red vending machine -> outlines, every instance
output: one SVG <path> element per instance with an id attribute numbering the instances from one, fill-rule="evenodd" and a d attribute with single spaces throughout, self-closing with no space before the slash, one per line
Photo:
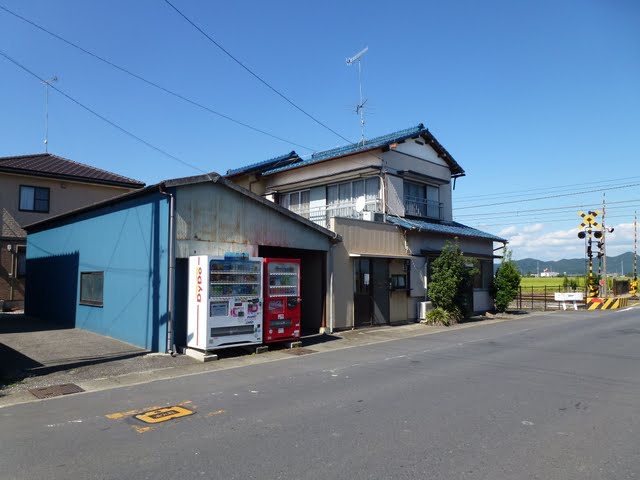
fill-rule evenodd
<path id="1" fill-rule="evenodd" d="M 301 324 L 300 265 L 300 259 L 287 259 L 265 258 L 264 277 L 263 338 L 263 343 L 271 343 L 281 341 L 300 339 Z"/>

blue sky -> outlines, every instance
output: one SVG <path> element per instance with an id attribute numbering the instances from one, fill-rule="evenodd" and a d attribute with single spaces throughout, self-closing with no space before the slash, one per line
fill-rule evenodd
<path id="1" fill-rule="evenodd" d="M 606 191 L 608 224 L 617 227 L 606 241 L 610 255 L 633 249 L 633 213 L 640 202 L 638 141 L 640 121 L 640 3 L 632 0 L 526 1 L 368 2 L 215 2 L 171 0 L 178 8 L 238 59 L 305 110 L 347 139 L 359 140 L 357 69 L 345 66 L 345 58 L 368 46 L 363 65 L 364 94 L 367 99 L 366 134 L 368 138 L 424 123 L 468 173 L 458 180 L 454 194 L 454 216 L 457 221 L 509 238 L 516 259 L 530 256 L 546 260 L 583 256 L 583 244 L 577 239 L 578 211 L 596 208 Z M 59 1 L 0 0 L 0 4 L 62 37 L 133 72 L 223 114 L 297 144 L 277 140 L 198 109 L 126 75 L 0 10 L 0 49 L 42 78 L 59 77 L 56 87 L 128 131 L 189 164 L 197 170 L 169 158 L 127 136 L 52 90 L 49 100 L 49 152 L 151 183 L 205 171 L 220 172 L 296 150 L 301 155 L 342 145 L 345 141 L 300 113 L 251 76 L 181 18 L 163 0 Z M 44 89 L 37 79 L 0 57 L 0 157 L 44 151 Z"/>

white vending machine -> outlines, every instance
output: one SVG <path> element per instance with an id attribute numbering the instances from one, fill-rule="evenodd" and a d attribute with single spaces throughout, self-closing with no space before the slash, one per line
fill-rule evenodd
<path id="1" fill-rule="evenodd" d="M 223 257 L 207 256 L 193 256 L 189 258 L 189 288 L 187 346 L 202 350 L 207 350 L 252 344 L 261 344 L 263 336 L 262 283 L 263 258 L 251 257 L 245 254 L 227 254 Z"/>

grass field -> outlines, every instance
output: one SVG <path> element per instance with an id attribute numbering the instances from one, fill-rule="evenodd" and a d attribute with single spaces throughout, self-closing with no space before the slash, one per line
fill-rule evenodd
<path id="1" fill-rule="evenodd" d="M 560 277 L 551 278 L 543 277 L 521 277 L 521 286 L 523 290 L 529 291 L 533 288 L 534 291 L 544 291 L 546 286 L 547 291 L 555 290 L 556 291 L 564 291 L 564 278 Z M 584 281 L 583 277 L 570 277 L 568 281 L 576 281 L 578 285 L 578 290 L 583 288 Z"/>

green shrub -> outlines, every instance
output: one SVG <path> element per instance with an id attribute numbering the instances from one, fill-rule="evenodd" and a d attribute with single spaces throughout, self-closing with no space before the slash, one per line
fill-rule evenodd
<path id="1" fill-rule="evenodd" d="M 449 313 L 451 318 L 456 320 L 470 315 L 469 287 L 472 283 L 472 278 L 476 270 L 467 266 L 469 259 L 465 259 L 456 241 L 455 243 L 446 242 L 439 257 L 435 259 L 433 263 L 431 279 L 428 286 L 428 295 L 435 307 L 438 307 Z"/>
<path id="2" fill-rule="evenodd" d="M 511 251 L 505 251 L 502 263 L 495 275 L 493 287 L 493 292 L 496 310 L 503 313 L 507 308 L 510 302 L 514 300 L 517 296 L 520 284 L 521 276 L 517 266 L 511 259 Z"/>
<path id="3" fill-rule="evenodd" d="M 449 326 L 456 323 L 458 319 L 455 314 L 447 311 L 440 307 L 437 307 L 427 312 L 425 324 L 426 323 L 430 325 L 438 325 Z"/>

